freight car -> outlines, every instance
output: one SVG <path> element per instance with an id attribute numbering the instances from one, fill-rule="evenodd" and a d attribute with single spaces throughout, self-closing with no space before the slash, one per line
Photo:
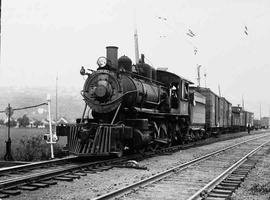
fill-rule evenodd
<path id="1" fill-rule="evenodd" d="M 245 125 L 244 114 L 242 107 L 238 106 L 233 106 L 232 109 L 232 131 L 236 132 L 238 131 L 242 131 L 246 129 L 244 129 Z"/>
<path id="2" fill-rule="evenodd" d="M 196 87 L 191 87 L 191 90 L 197 91 L 198 92 L 205 96 L 206 100 L 206 111 L 205 127 L 206 131 L 215 132 L 217 132 L 219 129 L 219 125 L 218 106 L 218 101 L 219 97 L 213 92 L 208 88 Z"/>
<path id="3" fill-rule="evenodd" d="M 254 129 L 254 113 L 248 111 L 244 111 L 245 118 L 244 116 L 245 120 L 245 126 L 248 127 L 248 126 L 252 129 Z"/>
<path id="4" fill-rule="evenodd" d="M 268 117 L 262 117 L 260 121 L 261 128 L 268 129 L 270 124 L 270 118 Z"/>
<path id="5" fill-rule="evenodd" d="M 208 132 L 218 134 L 216 133 L 227 132 L 231 127 L 231 112 L 232 104 L 223 97 L 220 97 L 208 88 L 198 87 L 191 87 L 191 91 L 196 91 L 200 93 L 206 97 L 206 113 L 205 130 Z"/>
<path id="6" fill-rule="evenodd" d="M 268 129 L 270 125 L 270 118 L 268 117 L 263 117 L 260 119 L 254 119 L 253 122 L 253 128 L 256 130 L 264 128 L 264 129 Z"/>
<path id="7" fill-rule="evenodd" d="M 254 119 L 253 121 L 254 125 L 254 129 L 257 130 L 262 128 L 261 125 L 261 123 L 259 119 Z"/>
<path id="8" fill-rule="evenodd" d="M 101 156 L 114 154 L 120 157 L 127 150 L 142 152 L 146 150 L 154 150 L 176 144 L 181 144 L 202 139 L 214 133 L 218 133 L 222 131 L 228 131 L 237 119 L 232 116 L 234 110 L 229 102 L 224 98 L 217 95 L 208 88 L 194 87 L 190 87 L 193 83 L 185 78 L 170 72 L 163 69 L 155 69 L 144 62 L 144 56 L 142 55 L 139 63 L 133 64 L 130 58 L 126 56 L 122 56 L 118 59 L 118 48 L 111 46 L 107 48 L 107 57 L 100 57 L 97 61 L 98 66 L 97 70 L 86 70 L 83 66 L 80 72 L 86 79 L 81 93 L 85 103 L 85 107 L 81 118 L 76 120 L 77 124 L 61 125 L 57 126 L 57 136 L 67 136 L 68 146 L 69 152 L 80 156 Z M 88 114 L 91 109 L 93 118 L 90 118 Z"/>
<path id="9" fill-rule="evenodd" d="M 232 109 L 232 130 L 235 131 L 243 131 L 247 130 L 248 125 L 251 129 L 254 129 L 254 113 L 247 111 L 246 111 L 241 107 L 239 105 L 237 106 L 233 106 Z"/>
<path id="10" fill-rule="evenodd" d="M 222 97 L 224 104 L 223 102 L 224 107 L 223 112 L 223 119 L 222 117 L 223 123 L 223 130 L 226 132 L 230 131 L 231 128 L 231 124 L 232 120 L 231 121 L 232 115 L 232 105 L 228 100 L 223 97 Z"/>

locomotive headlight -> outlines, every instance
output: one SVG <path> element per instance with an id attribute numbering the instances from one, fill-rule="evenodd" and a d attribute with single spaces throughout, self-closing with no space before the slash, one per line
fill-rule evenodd
<path id="1" fill-rule="evenodd" d="M 98 66 L 101 67 L 105 67 L 107 63 L 107 58 L 105 57 L 99 57 L 97 61 Z"/>

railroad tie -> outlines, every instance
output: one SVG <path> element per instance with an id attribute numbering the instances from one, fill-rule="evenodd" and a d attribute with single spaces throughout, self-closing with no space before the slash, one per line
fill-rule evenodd
<path id="1" fill-rule="evenodd" d="M 8 194 L 4 194 L 0 193 L 0 199 L 4 198 L 8 198 L 10 196 Z"/>
<path id="2" fill-rule="evenodd" d="M 97 172 L 92 168 L 90 167 L 86 167 L 88 168 L 82 170 L 86 173 L 92 173 L 93 174 Z"/>
<path id="3" fill-rule="evenodd" d="M 25 190 L 33 191 L 38 189 L 38 187 L 29 185 L 21 185 L 23 186 L 19 186 L 18 189 Z"/>
<path id="4" fill-rule="evenodd" d="M 215 199 L 220 198 L 220 199 L 224 199 L 228 198 L 229 195 L 227 194 L 213 193 L 211 192 L 207 197 L 207 199 L 211 198 Z"/>
<path id="5" fill-rule="evenodd" d="M 14 190 L 8 189 L 10 190 L 0 190 L 0 193 L 8 195 L 17 195 L 21 194 L 21 191 L 19 190 Z"/>
<path id="6" fill-rule="evenodd" d="M 59 177 L 55 177 L 54 179 L 60 181 L 66 181 L 70 182 L 73 181 L 73 178 L 62 176 L 57 176 Z"/>
<path id="7" fill-rule="evenodd" d="M 51 185 L 55 185 L 58 183 L 56 181 L 50 180 L 40 180 L 42 181 L 38 181 L 41 183 Z"/>
<path id="8" fill-rule="evenodd" d="M 29 184 L 31 186 L 40 188 L 44 188 L 49 187 L 49 184 L 38 182 Z"/>
<path id="9" fill-rule="evenodd" d="M 66 174 L 68 175 L 63 175 L 63 177 L 75 179 L 80 179 L 80 176 L 79 175 L 71 174 Z"/>
<path id="10" fill-rule="evenodd" d="M 81 172 L 75 172 L 71 174 L 73 174 L 79 176 L 87 176 L 87 173 Z"/>

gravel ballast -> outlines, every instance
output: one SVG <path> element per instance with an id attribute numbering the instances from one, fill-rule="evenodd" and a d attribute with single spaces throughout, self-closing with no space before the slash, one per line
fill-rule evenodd
<path id="1" fill-rule="evenodd" d="M 207 145 L 198 147 L 191 148 L 174 153 L 171 155 L 166 155 L 154 157 L 140 161 L 139 164 L 141 166 L 146 166 L 148 170 L 142 170 L 126 168 L 114 168 L 107 171 L 94 173 L 95 174 L 88 174 L 87 176 L 83 176 L 79 179 L 76 179 L 72 182 L 63 182 L 59 181 L 57 185 L 47 188 L 41 189 L 34 191 L 23 191 L 21 195 L 17 196 L 10 197 L 9 199 L 20 199 L 24 200 L 33 199 L 89 199 L 105 194 L 109 192 L 123 187 L 170 168 L 195 158 L 206 154 L 227 146 L 243 141 L 244 138 L 242 137 L 231 140 L 228 140 Z M 241 134 L 246 135 L 244 139 L 247 139 L 255 136 L 253 135 L 247 135 L 244 133 L 238 133 Z M 222 137 L 227 137 L 226 135 L 222 135 L 219 139 Z"/>
<path id="2" fill-rule="evenodd" d="M 270 198 L 270 150 L 268 150 L 265 154 L 263 158 L 257 163 L 255 167 L 249 174 L 243 183 L 242 183 L 240 188 L 232 195 L 232 199 L 235 200 L 269 200 Z"/>

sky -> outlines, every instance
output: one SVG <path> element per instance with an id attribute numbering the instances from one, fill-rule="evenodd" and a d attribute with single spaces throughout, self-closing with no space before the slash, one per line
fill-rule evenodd
<path id="1" fill-rule="evenodd" d="M 110 45 L 119 46 L 119 56 L 126 54 L 134 61 L 134 27 L 137 27 L 139 38 L 139 52 L 145 54 L 147 62 L 155 67 L 163 67 L 192 81 L 197 85 L 196 65 L 201 65 L 201 85 L 211 88 L 214 92 L 218 93 L 218 84 L 220 87 L 221 95 L 225 97 L 234 105 L 241 104 L 243 96 L 246 109 L 254 112 L 257 118 L 259 114 L 259 105 L 261 104 L 263 116 L 270 114 L 270 93 L 266 90 L 269 84 L 270 66 L 269 52 L 270 42 L 270 0 L 264 0 L 172 0 L 168 1 L 154 0 L 47 0 L 2 0 L 0 86 L 13 86 L 20 87 L 43 86 L 54 87 L 57 74 L 59 87 L 73 87 L 78 89 L 78 96 L 85 80 L 79 73 L 81 66 L 92 69 L 96 69 L 96 62 L 98 57 L 106 55 L 105 47 Z M 187 35 L 189 28 L 195 36 L 191 37 Z M 196 56 L 193 49 L 197 49 Z"/>

